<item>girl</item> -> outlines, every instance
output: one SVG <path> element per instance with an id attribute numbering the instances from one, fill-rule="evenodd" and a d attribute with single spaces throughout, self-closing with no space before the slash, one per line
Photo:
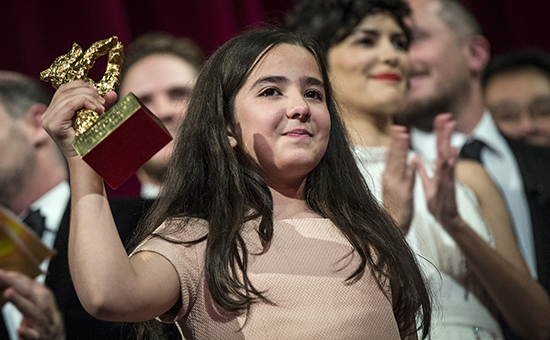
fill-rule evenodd
<path id="1" fill-rule="evenodd" d="M 408 163 L 408 135 L 404 127 L 393 126 L 392 117 L 400 109 L 407 86 L 410 63 L 408 53 L 411 32 L 404 22 L 410 10 L 403 0 L 309 0 L 303 2 L 289 18 L 288 26 L 310 34 L 319 41 L 327 58 L 336 97 L 341 106 L 343 118 L 350 134 L 356 157 L 369 185 L 397 222 L 414 251 L 425 259 L 424 271 L 431 282 L 434 295 L 434 321 L 430 336 L 434 339 L 502 339 L 498 318 L 502 317 L 516 333 L 528 339 L 547 338 L 550 303 L 544 290 L 530 275 L 513 235 L 505 206 L 496 188 L 482 167 L 474 162 L 458 162 L 456 169 L 456 176 L 470 186 L 472 190 L 454 180 L 456 150 L 448 145 L 454 125 L 448 114 L 437 117 L 434 124 L 438 137 L 438 159 L 435 165 L 424 164 L 420 158 L 411 156 Z"/>
<path id="2" fill-rule="evenodd" d="M 71 273 L 80 299 L 89 313 L 101 319 L 124 321 L 143 321 L 157 317 L 166 322 L 178 322 L 187 339 L 313 339 L 381 339 L 416 338 L 417 320 L 425 332 L 429 329 L 430 311 L 429 298 L 417 265 L 399 230 L 379 207 L 371 195 L 356 165 L 336 110 L 323 60 L 312 41 L 281 31 L 260 30 L 248 32 L 229 41 L 210 58 L 201 72 L 179 133 L 165 188 L 142 232 L 142 242 L 128 259 L 113 224 L 101 179 L 75 153 L 70 144 L 74 136 L 70 119 L 81 106 L 102 109 L 113 102 L 115 95 L 110 92 L 103 101 L 90 86 L 81 82 L 73 82 L 60 87 L 43 119 L 44 126 L 61 148 L 69 163 L 72 189 L 72 214 L 69 250 Z"/>

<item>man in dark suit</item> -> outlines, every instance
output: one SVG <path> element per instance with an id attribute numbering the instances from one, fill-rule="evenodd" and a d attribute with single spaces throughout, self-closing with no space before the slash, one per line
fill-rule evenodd
<path id="1" fill-rule="evenodd" d="M 535 255 L 537 260 L 537 273 L 539 282 L 543 285 L 547 292 L 550 292 L 550 148 L 533 145 L 528 145 L 520 141 L 507 138 L 506 139 L 518 162 L 530 211 L 532 224 L 535 251 Z"/>
<path id="2" fill-rule="evenodd" d="M 432 121 L 437 114 L 450 112 L 456 122 L 456 130 L 451 139 L 451 145 L 465 149 L 477 143 L 479 159 L 501 191 L 509 209 L 518 244 L 533 276 L 537 276 L 537 261 L 530 209 L 522 174 L 521 158 L 516 157 L 517 149 L 525 146 L 518 146 L 513 150 L 505 137 L 500 133 L 484 103 L 481 79 L 482 73 L 490 58 L 490 49 L 488 41 L 484 38 L 476 19 L 456 0 L 409 0 L 412 10 L 414 38 L 410 48 L 411 64 L 410 88 L 406 96 L 403 110 L 399 114 L 399 119 L 411 126 L 411 142 L 413 149 L 428 158 L 436 158 L 429 150 L 435 150 L 435 137 L 432 131 Z"/>
<path id="3" fill-rule="evenodd" d="M 450 112 L 456 122 L 456 130 L 451 139 L 451 144 L 461 150 L 461 154 L 480 161 L 500 190 L 507 204 L 518 244 L 530 271 L 549 291 L 548 272 L 540 269 L 550 267 L 549 256 L 550 248 L 536 237 L 547 236 L 550 223 L 548 216 L 550 201 L 542 199 L 550 194 L 550 183 L 547 175 L 539 177 L 534 185 L 529 180 L 535 175 L 550 168 L 550 158 L 537 158 L 536 154 L 528 145 L 508 140 L 500 133 L 484 103 L 481 79 L 482 73 L 490 58 L 490 45 L 483 35 L 475 17 L 456 0 L 409 0 L 412 11 L 414 37 L 410 47 L 411 66 L 410 83 L 403 109 L 398 116 L 399 120 L 411 126 L 411 145 L 416 152 L 430 159 L 435 159 L 436 139 L 433 130 L 432 121 L 437 114 Z M 507 338 L 514 339 L 513 334 L 507 334 Z M 538 170 L 531 173 L 528 168 Z M 533 190 L 537 192 L 533 197 Z"/>
<path id="4" fill-rule="evenodd" d="M 34 80 L 14 72 L 1 71 L 0 79 L 0 203 L 22 217 L 31 227 L 35 228 L 45 244 L 56 249 L 57 253 L 49 263 L 44 263 L 42 268 L 48 274 L 33 281 L 16 273 L 0 272 L 0 289 L 5 290 L 6 299 L 14 304 L 6 304 L 2 310 L 3 317 L 0 326 L 0 339 L 16 339 L 18 330 L 22 338 L 27 338 L 25 334 L 32 334 L 32 338 L 44 340 L 77 339 L 126 339 L 130 337 L 130 326 L 97 320 L 87 314 L 78 300 L 70 277 L 67 252 L 70 214 L 69 207 L 70 191 L 65 163 L 55 144 L 42 128 L 41 117 L 51 99 L 41 84 Z M 131 235 L 148 203 L 141 200 L 120 200 L 111 202 L 113 214 L 123 240 L 127 240 Z"/>
<path id="5" fill-rule="evenodd" d="M 503 134 L 516 158 L 522 177 L 527 200 L 531 215 L 538 279 L 550 293 L 550 129 L 550 54 L 541 50 L 533 49 L 524 49 L 509 52 L 491 58 L 482 75 L 482 81 L 484 100 L 498 128 Z"/>

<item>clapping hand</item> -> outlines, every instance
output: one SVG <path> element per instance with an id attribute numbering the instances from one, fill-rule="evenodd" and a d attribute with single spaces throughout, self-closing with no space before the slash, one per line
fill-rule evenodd
<path id="1" fill-rule="evenodd" d="M 398 126 L 396 125 L 391 127 L 390 134 L 391 139 L 386 160 L 386 164 L 384 173 L 382 177 L 383 195 L 383 205 L 389 213 L 394 219 L 405 236 L 409 229 L 413 214 L 413 191 L 415 179 L 414 167 L 413 164 L 408 164 L 409 136 L 404 126 Z"/>
<path id="2" fill-rule="evenodd" d="M 460 216 L 457 208 L 455 190 L 455 180 L 454 171 L 456 162 L 457 148 L 451 147 L 450 142 L 455 123 L 451 119 L 451 114 L 440 114 L 434 120 L 434 125 L 437 141 L 437 157 L 435 165 L 435 172 L 432 178 L 428 176 L 420 160 L 415 160 L 415 166 L 422 180 L 428 208 L 432 214 L 442 225 L 448 232 L 450 228 L 462 225 Z"/>

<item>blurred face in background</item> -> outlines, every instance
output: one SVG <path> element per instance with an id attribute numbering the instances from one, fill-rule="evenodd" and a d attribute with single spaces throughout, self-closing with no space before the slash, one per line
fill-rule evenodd
<path id="1" fill-rule="evenodd" d="M 175 139 L 179 125 L 186 111 L 197 76 L 197 70 L 181 58 L 170 54 L 153 54 L 135 63 L 127 72 L 121 84 L 120 91 L 122 96 L 132 92 L 160 119 Z M 173 151 L 174 142 L 172 141 L 151 158 L 142 168 L 149 176 L 160 182 L 166 171 L 167 163 Z"/>
<path id="2" fill-rule="evenodd" d="M 531 144 L 550 146 L 550 76 L 541 70 L 534 67 L 508 71 L 496 74 L 489 79 L 485 87 L 484 97 L 486 105 L 489 109 L 497 126 L 502 133 L 513 139 L 522 139 Z"/>
<path id="3" fill-rule="evenodd" d="M 392 115 L 399 109 L 406 89 L 410 66 L 408 54 L 408 39 L 393 17 L 389 13 L 383 12 L 368 14 L 344 40 L 331 47 L 328 52 L 328 60 L 333 88 L 339 104 L 346 110 L 351 110 L 373 114 Z"/>
<path id="4" fill-rule="evenodd" d="M 19 120 L 14 120 L 5 110 L 1 103 L 0 105 L 0 204 L 8 206 L 20 191 L 23 187 L 25 182 L 33 175 L 36 168 L 37 158 L 36 152 L 28 134 L 30 130 L 26 129 L 23 119 Z"/>
<path id="5" fill-rule="evenodd" d="M 415 122 L 422 121 L 431 123 L 437 114 L 452 111 L 452 104 L 458 95 L 470 90 L 470 70 L 468 56 L 468 45 L 459 39 L 455 34 L 439 17 L 440 4 L 436 1 L 424 0 L 410 0 L 409 4 L 412 10 L 413 28 L 413 39 L 409 51 L 411 62 L 410 88 L 405 97 L 404 110 L 400 113 L 405 121 Z"/>

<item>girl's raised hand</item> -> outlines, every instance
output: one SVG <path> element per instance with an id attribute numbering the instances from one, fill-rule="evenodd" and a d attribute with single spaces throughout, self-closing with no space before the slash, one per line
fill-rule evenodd
<path id="1" fill-rule="evenodd" d="M 116 93 L 112 92 L 107 93 L 104 98 L 99 96 L 94 86 L 83 81 L 78 80 L 61 85 L 54 95 L 50 104 L 42 117 L 42 125 L 58 146 L 64 155 L 68 160 L 78 156 L 71 144 L 75 137 L 75 132 L 72 126 L 72 118 L 79 109 L 86 108 L 101 113 L 112 106 L 116 101 Z"/>
<path id="2" fill-rule="evenodd" d="M 415 175 L 412 166 L 408 164 L 409 135 L 405 127 L 396 125 L 391 127 L 390 134 L 390 143 L 387 154 L 385 170 L 382 177 L 383 197 L 383 205 L 397 223 L 405 236 L 409 229 L 413 214 L 413 192 Z"/>

